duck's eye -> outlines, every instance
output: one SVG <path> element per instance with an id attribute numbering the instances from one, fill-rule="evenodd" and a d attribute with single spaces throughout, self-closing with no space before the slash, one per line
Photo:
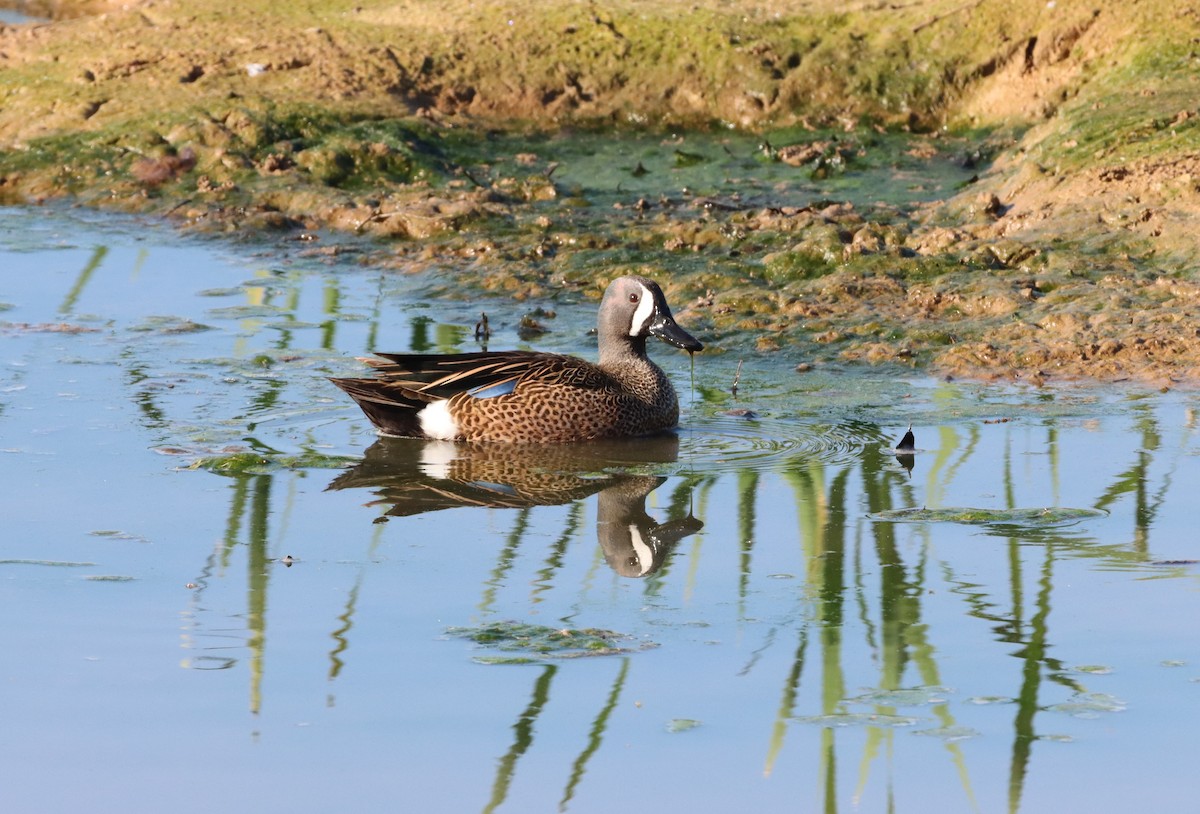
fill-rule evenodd
<path id="1" fill-rule="evenodd" d="M 631 293 L 629 296 L 629 303 L 637 303 L 639 300 L 639 295 L 636 293 Z"/>

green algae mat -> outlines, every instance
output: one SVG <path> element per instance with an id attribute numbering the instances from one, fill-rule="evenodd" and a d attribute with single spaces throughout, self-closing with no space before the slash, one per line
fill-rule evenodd
<path id="1" fill-rule="evenodd" d="M 959 3 L 952 0 L 849 8 L 838 1 L 678 5 L 644 0 L 524 4 L 519 11 L 498 3 L 320 2 L 298 8 L 260 1 L 225 8 L 190 0 L 125 5 L 91 0 L 52 4 L 53 21 L 0 26 L 0 201 L 23 204 L 67 196 L 86 205 L 161 215 L 191 231 L 269 235 L 306 243 L 313 254 L 401 272 L 436 266 L 447 276 L 446 296 L 491 294 L 552 304 L 565 289 L 596 297 L 607 279 L 632 271 L 670 279 L 671 300 L 684 302 L 689 329 L 722 336 L 736 353 L 791 353 L 803 364 L 862 364 L 1033 383 L 1081 378 L 1149 381 L 1168 388 L 1200 376 L 1200 337 L 1185 328 L 1200 297 L 1192 270 L 1200 256 L 1200 136 L 1190 12 L 1171 3 Z"/>

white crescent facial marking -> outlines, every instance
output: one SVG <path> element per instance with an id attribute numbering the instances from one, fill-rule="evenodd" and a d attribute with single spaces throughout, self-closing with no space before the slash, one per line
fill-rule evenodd
<path id="1" fill-rule="evenodd" d="M 655 310 L 653 294 L 643 285 L 639 285 L 641 293 L 640 300 L 632 318 L 629 335 L 636 337 L 642 335 L 646 330 Z"/>
<path id="2" fill-rule="evenodd" d="M 640 568 L 638 576 L 644 575 L 653 564 L 653 551 L 651 547 L 645 543 L 637 526 L 633 524 L 629 524 L 629 529 L 631 537 L 631 545 L 638 559 Z"/>
<path id="3" fill-rule="evenodd" d="M 430 403 L 418 413 L 418 418 L 422 431 L 427 438 L 442 440 L 456 440 L 460 435 L 458 424 L 450 414 L 447 400 L 441 400 Z"/>

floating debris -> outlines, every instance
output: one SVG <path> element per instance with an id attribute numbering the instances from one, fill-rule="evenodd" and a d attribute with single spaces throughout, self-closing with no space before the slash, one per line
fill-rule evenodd
<path id="1" fill-rule="evenodd" d="M 685 732 L 696 728 L 702 725 L 701 721 L 694 719 L 676 718 L 669 721 L 666 726 L 666 731 L 673 734 Z"/>
<path id="2" fill-rule="evenodd" d="M 827 726 L 839 727 L 856 726 L 872 726 L 898 728 L 917 725 L 919 719 L 914 717 L 896 715 L 842 712 L 822 715 L 806 716 L 798 716 L 794 718 L 797 722 Z"/>
<path id="3" fill-rule="evenodd" d="M 937 738 L 949 742 L 967 739 L 979 736 L 982 733 L 970 727 L 958 725 L 960 726 L 947 726 L 922 730 L 916 730 L 911 734 Z"/>
<path id="4" fill-rule="evenodd" d="M 290 317 L 291 313 L 285 307 L 262 304 L 254 304 L 252 305 L 237 305 L 225 307 L 213 308 L 208 311 L 209 316 L 215 319 L 242 319 L 261 318 Z"/>
<path id="5" fill-rule="evenodd" d="M 475 663 L 489 665 L 523 665 L 540 664 L 543 662 L 539 659 L 525 656 L 476 656 L 472 658 Z"/>
<path id="6" fill-rule="evenodd" d="M 1107 516 L 1107 512 L 1098 510 L 1066 507 L 1056 507 L 1021 509 L 951 508 L 933 509 L 910 508 L 877 512 L 868 515 L 872 520 L 890 522 L 948 522 L 977 525 L 1044 527 L 1074 524 L 1083 520 Z"/>
<path id="7" fill-rule="evenodd" d="M 64 322 L 56 323 L 0 323 L 0 329 L 25 333 L 57 333 L 76 334 L 98 332 L 102 329 Z"/>
<path id="8" fill-rule="evenodd" d="M 94 530 L 89 532 L 89 535 L 103 537 L 116 540 L 149 543 L 148 539 L 144 537 L 126 532 L 117 530 Z"/>
<path id="9" fill-rule="evenodd" d="M 946 695 L 951 689 L 940 686 L 928 686 L 924 687 L 873 690 L 862 695 L 848 699 L 848 703 L 869 704 L 887 706 L 919 706 L 943 704 L 947 702 Z"/>
<path id="10" fill-rule="evenodd" d="M 1069 701 L 1049 706 L 1047 710 L 1057 712 L 1062 712 L 1078 718 L 1096 718 L 1105 713 L 1121 712 L 1127 708 L 1125 702 L 1111 695 L 1103 693 L 1078 693 Z"/>
<path id="11" fill-rule="evenodd" d="M 312 452 L 295 455 L 287 455 L 249 451 L 243 451 L 224 455 L 215 455 L 203 457 L 191 463 L 187 468 L 192 469 L 202 469 L 219 474 L 235 475 L 248 474 L 267 474 L 280 470 L 311 469 L 339 469 L 358 459 L 347 456 L 334 456 Z"/>
<path id="12" fill-rule="evenodd" d="M 128 329 L 132 332 L 155 332 L 165 334 L 173 334 L 194 333 L 212 330 L 211 326 L 196 322 L 186 317 L 168 316 L 148 316 L 140 324 L 132 326 Z"/>
<path id="13" fill-rule="evenodd" d="M 502 621 L 471 627 L 452 627 L 445 630 L 448 636 L 469 639 L 479 645 L 503 651 L 518 651 L 535 654 L 522 663 L 536 663 L 538 658 L 554 658 L 558 659 L 621 654 L 657 647 L 653 642 L 643 642 L 634 647 L 624 647 L 617 644 L 634 638 L 626 634 L 595 628 L 576 629 L 560 628 L 509 621 Z M 500 660 L 490 657 L 476 657 L 482 663 L 515 663 L 509 656 Z"/>

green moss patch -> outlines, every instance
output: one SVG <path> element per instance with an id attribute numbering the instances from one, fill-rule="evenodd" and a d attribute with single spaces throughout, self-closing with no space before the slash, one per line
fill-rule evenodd
<path id="1" fill-rule="evenodd" d="M 1107 516 L 1106 512 L 1090 509 L 1063 507 L 1011 509 L 961 508 L 944 508 L 940 509 L 912 508 L 879 512 L 869 515 L 872 520 L 887 522 L 930 523 L 959 523 L 973 525 L 1019 526 L 1036 528 L 1067 525 L 1094 518 Z"/>
<path id="2" fill-rule="evenodd" d="M 500 656 L 481 656 L 476 659 L 482 663 L 528 663 L 547 658 L 557 659 L 612 655 L 635 652 L 657 646 L 649 642 L 634 642 L 633 637 L 617 632 L 594 628 L 576 629 L 551 627 L 511 621 L 502 621 L 471 627 L 452 627 L 445 630 L 448 636 L 468 639 L 482 647 L 507 653 L 514 652 L 526 654 L 518 657 Z"/>
<path id="3" fill-rule="evenodd" d="M 191 463 L 189 468 L 206 470 L 214 473 L 233 476 L 267 474 L 283 470 L 306 469 L 322 469 L 326 470 L 343 468 L 357 459 L 346 456 L 333 456 L 310 452 L 294 455 L 282 454 L 271 452 L 246 451 L 202 457 Z"/>

